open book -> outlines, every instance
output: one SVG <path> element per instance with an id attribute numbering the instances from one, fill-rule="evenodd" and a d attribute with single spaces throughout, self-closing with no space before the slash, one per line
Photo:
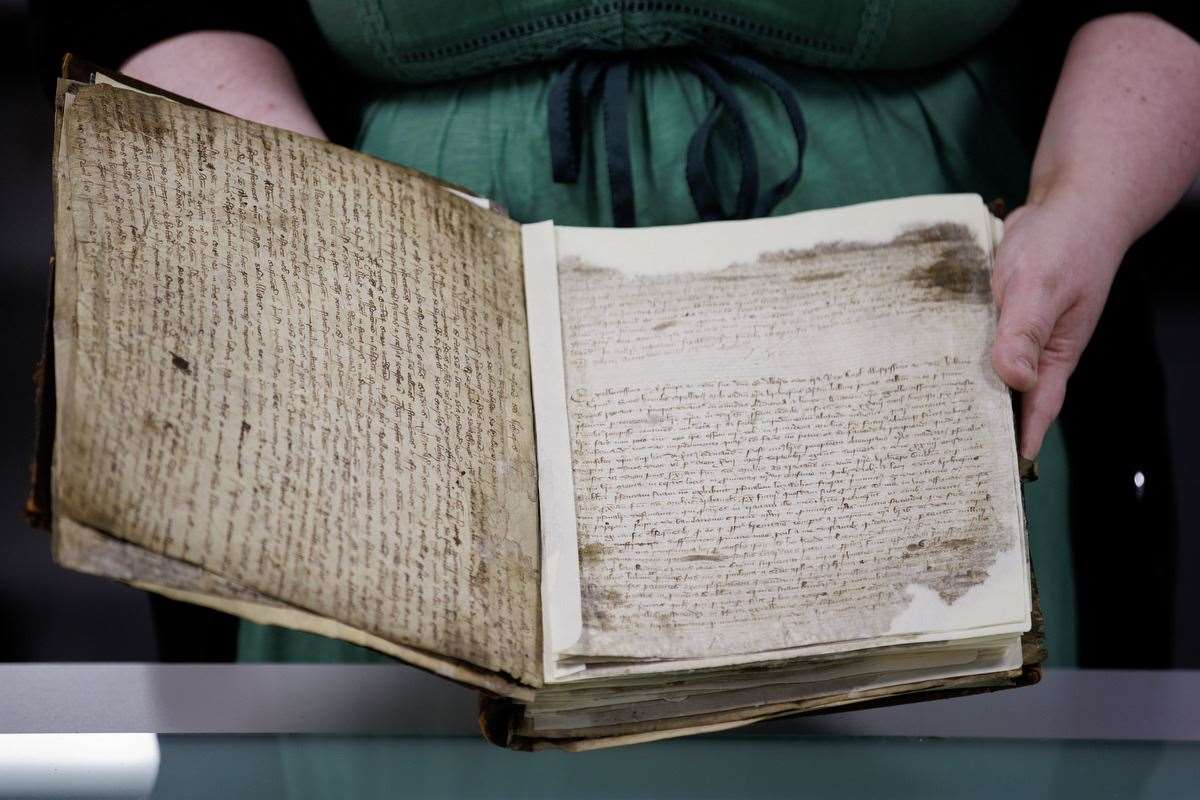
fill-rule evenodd
<path id="1" fill-rule="evenodd" d="M 32 512 L 49 522 L 59 563 L 236 615 L 360 643 L 484 691 L 484 733 L 505 746 L 587 748 L 725 728 L 780 715 L 1002 687 L 1036 681 L 1040 650 L 1028 563 L 1010 395 L 988 366 L 995 319 L 988 278 L 999 226 L 976 195 L 918 197 L 753 221 L 617 230 L 517 224 L 485 202 L 412 171 L 340 147 L 185 104 L 89 71 L 86 81 L 60 81 L 55 146 L 55 274 Z"/>

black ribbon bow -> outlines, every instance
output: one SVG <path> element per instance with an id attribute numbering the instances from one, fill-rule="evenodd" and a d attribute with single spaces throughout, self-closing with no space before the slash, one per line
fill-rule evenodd
<path id="1" fill-rule="evenodd" d="M 717 101 L 692 136 L 686 152 L 686 180 L 700 220 L 742 219 L 766 216 L 800 181 L 806 142 L 806 123 L 794 94 L 784 79 L 755 59 L 740 55 L 687 53 L 682 53 L 679 60 L 716 94 Z M 636 226 L 635 202 L 628 132 L 630 58 L 600 54 L 572 59 L 553 80 L 549 90 L 548 129 L 554 181 L 574 184 L 579 174 L 584 122 L 588 106 L 599 87 L 602 92 L 604 134 L 614 227 Z M 779 97 L 791 124 L 797 147 L 796 167 L 790 174 L 764 194 L 759 194 L 759 163 L 746 116 L 724 73 L 734 73 L 763 82 Z M 714 129 L 724 114 L 734 125 L 742 175 L 733 212 L 725 211 L 708 165 L 708 153 Z"/>

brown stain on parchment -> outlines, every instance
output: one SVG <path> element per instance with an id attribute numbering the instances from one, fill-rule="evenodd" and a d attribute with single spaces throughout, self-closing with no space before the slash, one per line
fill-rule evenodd
<path id="1" fill-rule="evenodd" d="M 905 580 L 897 583 L 897 590 L 902 591 L 904 582 L 923 584 L 934 590 L 943 602 L 951 604 L 960 598 L 970 589 L 986 581 L 990 573 L 986 570 L 968 566 L 968 564 L 989 563 L 996 556 L 996 548 L 990 543 L 975 537 L 963 537 L 944 539 L 923 539 L 906 545 L 900 556 L 902 564 L 911 558 L 922 557 L 920 561 L 904 568 Z M 952 562 L 961 562 L 961 567 L 954 566 Z M 951 564 L 950 568 L 945 568 L 947 561 Z M 925 564 L 923 571 L 919 564 Z"/>
<path id="2" fill-rule="evenodd" d="M 626 603 L 626 598 L 623 593 L 612 588 L 585 583 L 581 588 L 581 598 L 583 606 L 585 624 L 598 627 L 603 630 L 614 630 L 613 612 L 616 607 Z"/>
<path id="3" fill-rule="evenodd" d="M 944 602 L 951 604 L 960 598 L 970 589 L 981 584 L 987 580 L 990 573 L 983 569 L 968 568 L 944 575 L 930 585 Z"/>
<path id="4" fill-rule="evenodd" d="M 764 253 L 759 257 L 759 263 L 800 262 L 855 252 L 872 251 L 908 246 L 941 245 L 932 261 L 909 269 L 905 279 L 925 292 L 925 300 L 990 303 L 990 276 L 985 252 L 976 242 L 969 228 L 959 223 L 939 222 L 906 230 L 887 242 L 873 242 L 838 240 L 820 243 L 809 248 L 780 250 Z M 822 271 L 808 274 L 798 273 L 792 280 L 796 282 L 813 282 L 841 277 L 845 271 Z"/>
<path id="5" fill-rule="evenodd" d="M 849 273 L 843 269 L 804 270 L 814 260 L 861 252 L 934 246 L 931 260 L 909 269 L 904 278 L 922 291 L 922 300 L 951 301 L 982 304 L 991 302 L 990 277 L 986 253 L 976 242 L 971 230 L 964 224 L 953 222 L 937 222 L 904 230 L 890 240 L 881 242 L 838 240 L 822 242 L 806 248 L 793 248 L 764 252 L 752 263 L 736 263 L 705 274 L 705 279 L 712 281 L 739 281 L 754 275 L 748 270 L 758 264 L 795 263 L 798 271 L 790 280 L 795 283 L 806 284 L 840 279 Z M 560 262 L 560 271 L 582 276 L 628 279 L 619 269 L 594 265 L 571 255 Z M 651 330 L 662 331 L 676 326 L 680 321 L 673 319 L 656 324 Z M 652 282 L 662 276 L 632 278 Z"/>
<path id="6" fill-rule="evenodd" d="M 754 261 L 740 262 L 702 273 L 659 275 L 631 275 L 615 268 L 600 266 L 572 257 L 560 263 L 560 270 L 581 278 L 652 286 L 661 282 L 687 280 L 722 282 L 752 281 L 763 276 L 762 266 L 788 265 L 796 271 L 785 279 L 801 292 L 821 283 L 854 276 L 853 268 L 842 268 L 854 254 L 895 250 L 895 281 L 913 288 L 903 302 L 987 304 L 991 302 L 990 273 L 987 255 L 968 226 L 952 222 L 937 222 L 905 230 L 888 241 L 833 240 L 808 247 L 762 252 Z M 928 586 L 947 604 L 953 604 L 972 588 L 985 583 L 990 576 L 989 568 L 999 551 L 998 533 L 985 526 L 979 529 L 967 528 L 935 534 L 919 533 L 899 549 L 891 595 L 867 614 L 876 617 L 871 627 L 885 632 L 894 614 L 906 608 L 905 588 L 912 584 Z M 595 588 L 584 597 L 585 624 L 611 630 L 613 607 L 625 600 L 619 594 Z M 603 560 L 606 549 L 597 543 L 580 547 L 580 561 L 586 571 Z M 680 335 L 674 328 L 688 320 L 673 318 L 654 323 L 650 328 L 667 336 Z M 723 557 L 717 554 L 693 553 L 677 557 L 679 562 L 719 562 Z M 674 623 L 668 616 L 657 621 L 666 630 Z M 777 270 L 768 277 L 779 280 Z"/>
<path id="7" fill-rule="evenodd" d="M 972 242 L 973 238 L 969 229 L 961 223 L 943 221 L 909 228 L 905 230 L 892 240 L 893 244 L 947 242 L 952 241 Z"/>
<path id="8" fill-rule="evenodd" d="M 606 549 L 602 544 L 596 543 L 591 543 L 583 545 L 579 549 L 579 556 L 581 563 L 586 564 L 599 562 L 604 556 Z"/>
<path id="9" fill-rule="evenodd" d="M 990 303 L 990 276 L 986 266 L 985 253 L 973 242 L 968 244 L 952 244 L 944 248 L 938 258 L 929 264 L 913 268 L 907 275 L 908 280 L 928 293 L 930 299 L 942 301 L 957 301 L 977 303 Z"/>
<path id="10" fill-rule="evenodd" d="M 838 240 L 820 243 L 807 248 L 764 252 L 758 259 L 760 263 L 801 262 L 856 252 L 884 250 L 907 246 L 941 245 L 932 261 L 910 269 L 905 278 L 924 291 L 928 300 L 990 303 L 990 276 L 985 252 L 976 242 L 969 228 L 961 223 L 938 222 L 909 229 L 885 242 Z M 800 272 L 792 280 L 796 282 L 814 282 L 842 277 L 846 271 L 825 270 L 806 274 Z"/>

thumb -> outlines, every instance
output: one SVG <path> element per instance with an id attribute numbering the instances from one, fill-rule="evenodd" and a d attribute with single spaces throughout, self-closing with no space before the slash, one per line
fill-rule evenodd
<path id="1" fill-rule="evenodd" d="M 1039 365 L 1043 351 L 1052 333 L 1060 311 L 1052 283 L 1037 275 L 1028 275 L 1026 270 L 1015 272 L 1005 286 L 1003 296 L 999 298 L 1000 314 L 992 357 L 993 367 L 1004 382 L 1014 390 L 1025 392 L 1032 390 L 1038 381 Z"/>

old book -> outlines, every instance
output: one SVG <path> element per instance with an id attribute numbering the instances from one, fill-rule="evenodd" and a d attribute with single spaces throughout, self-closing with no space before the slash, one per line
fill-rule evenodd
<path id="1" fill-rule="evenodd" d="M 484 691 L 481 721 L 488 738 L 511 747 L 582 749 L 726 728 L 772 717 L 998 688 L 1036 681 L 1041 653 L 1028 563 L 1010 395 L 988 366 L 995 321 L 988 276 L 1000 227 L 977 195 L 915 197 L 763 220 L 624 230 L 517 224 L 480 199 L 416 173 L 339 147 L 179 102 L 118 78 L 91 72 L 59 84 L 55 152 L 55 271 L 31 514 L 49 522 L 59 563 L 244 617 L 357 642 Z"/>

